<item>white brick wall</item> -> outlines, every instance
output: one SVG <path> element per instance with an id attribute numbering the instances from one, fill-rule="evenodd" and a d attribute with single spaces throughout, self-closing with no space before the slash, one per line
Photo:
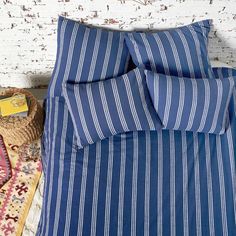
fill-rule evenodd
<path id="1" fill-rule="evenodd" d="M 63 14 L 75 19 L 81 20 L 96 25 L 101 25 L 105 27 L 125 30 L 149 28 L 159 29 L 178 26 L 202 19 L 211 18 L 214 20 L 214 28 L 211 34 L 209 49 L 211 59 L 222 61 L 236 67 L 236 0 L 207 0 L 203 1 L 193 0 L 146 0 L 147 4 L 143 4 L 145 0 L 45 0 L 0 0 L 0 86 L 34 87 L 47 84 L 49 80 L 54 65 L 56 48 L 56 32 L 57 18 L 58 14 Z"/>

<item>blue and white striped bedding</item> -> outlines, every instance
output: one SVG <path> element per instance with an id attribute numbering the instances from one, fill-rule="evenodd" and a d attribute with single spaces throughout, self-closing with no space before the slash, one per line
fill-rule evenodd
<path id="1" fill-rule="evenodd" d="M 218 134 L 223 134 L 227 128 L 228 124 L 229 114 L 228 106 L 234 89 L 236 84 L 233 77 L 225 77 L 221 79 L 209 78 L 211 79 L 197 79 L 183 78 L 156 73 L 149 71 L 145 71 L 147 84 L 155 109 L 165 129 L 174 130 L 178 130 L 198 132 Z"/>
<path id="2" fill-rule="evenodd" d="M 159 119 L 152 104 L 146 82 L 144 70 L 140 68 L 135 68 L 135 69 L 119 77 L 90 83 L 82 83 L 78 84 L 66 83 L 63 86 L 63 93 L 71 115 L 77 136 L 77 142 L 79 149 L 89 144 L 91 144 L 117 134 L 130 131 L 149 130 L 159 130 L 162 128 L 162 124 Z"/>
<path id="3" fill-rule="evenodd" d="M 127 45 L 134 63 L 137 67 L 141 65 L 150 70 L 168 75 L 193 78 L 209 78 L 213 77 L 213 74 L 208 55 L 208 35 L 211 29 L 212 24 L 212 20 L 204 20 L 199 22 L 195 22 L 191 24 L 177 28 L 162 31 L 150 32 L 131 32 L 126 34 L 125 39 Z"/>
<path id="4" fill-rule="evenodd" d="M 181 235 L 236 235 L 236 167 L 235 163 L 236 151 L 236 127 L 235 104 L 232 97 L 230 104 L 230 124 L 225 134 L 219 135 L 179 131 L 164 130 L 160 131 L 143 131 L 129 132 L 115 135 L 87 146 L 82 149 L 78 149 L 76 135 L 72 120 L 64 98 L 60 96 L 49 96 L 46 100 L 46 120 L 43 141 L 44 146 L 45 182 L 43 209 L 37 235 L 47 236 L 58 235 L 148 235 Z M 236 76 L 236 70 L 224 68 L 215 68 L 214 73 L 218 78 Z"/>
<path id="5" fill-rule="evenodd" d="M 110 31 L 100 28 L 90 27 L 70 19 L 59 16 L 57 34 L 57 55 L 55 65 L 52 76 L 53 79 L 50 82 L 49 96 L 60 96 L 62 92 L 62 84 L 64 81 L 73 82 L 77 82 L 98 81 L 102 79 L 110 78 L 121 75 L 127 72 L 127 68 L 130 57 L 128 49 L 124 42 L 124 33 L 116 31 Z"/>
<path id="6" fill-rule="evenodd" d="M 124 42 L 125 37 L 124 33 L 91 28 L 59 16 L 57 59 L 45 103 L 46 115 L 42 145 L 45 182 L 42 212 L 38 229 L 37 236 L 85 236 L 148 235 L 168 236 L 217 235 L 236 236 L 236 90 L 234 90 L 228 106 L 229 123 L 223 135 L 166 129 L 159 130 L 160 126 L 149 125 L 144 107 L 146 101 L 150 113 L 155 112 L 148 93 L 140 92 L 140 88 L 148 89 L 142 76 L 138 78 L 134 72 L 144 74 L 142 70 L 137 69 L 127 74 L 127 64 L 129 57 L 129 52 Z M 161 56 L 157 62 L 162 64 L 161 72 L 181 77 L 185 76 L 195 78 L 211 77 L 214 71 L 215 77 L 222 79 L 234 76 L 236 79 L 236 70 L 225 68 L 212 68 L 208 65 L 207 50 L 207 37 L 210 25 L 208 20 L 169 33 L 173 36 L 182 35 L 183 44 L 175 45 L 172 40 L 179 42 L 179 38 L 168 39 L 172 47 L 167 47 L 160 51 Z M 78 97 L 73 94 L 79 90 L 83 102 L 82 108 L 94 123 L 98 121 L 89 108 L 93 107 L 99 120 L 104 115 L 104 119 L 114 126 L 113 133 L 110 125 L 104 138 L 98 135 L 97 131 L 92 133 L 94 138 L 91 143 L 86 137 L 81 144 L 78 140 L 83 133 L 76 121 L 81 114 L 76 115 L 70 104 L 78 104 Z M 102 87 L 107 93 L 114 77 L 118 93 L 116 98 L 122 100 L 119 108 L 130 109 L 130 117 L 125 113 L 123 121 L 129 121 L 136 117 L 134 103 L 144 114 L 137 114 L 140 119 L 141 131 L 138 131 L 138 123 L 125 129 L 119 129 L 113 112 L 109 117 L 109 109 L 116 109 L 117 103 L 112 102 L 113 93 L 108 93 L 106 114 L 99 114 L 100 105 L 106 106 L 104 97 L 96 97 Z M 201 48 L 196 36 L 193 45 L 191 41 L 187 48 L 182 32 L 192 37 L 197 34 Z M 172 49 L 167 58 L 163 57 L 167 48 Z M 194 49 L 192 60 L 185 55 L 190 53 Z M 103 122 L 100 128 L 107 129 L 107 123 Z M 178 46 L 185 50 L 177 55 Z M 131 93 L 127 86 L 132 80 Z M 145 68 L 142 59 L 138 64 Z M 126 87 L 121 83 L 126 82 Z M 186 58 L 190 59 L 185 63 Z"/>

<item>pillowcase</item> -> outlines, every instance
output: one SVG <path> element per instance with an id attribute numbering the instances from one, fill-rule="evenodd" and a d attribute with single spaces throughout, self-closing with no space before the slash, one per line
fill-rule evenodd
<path id="1" fill-rule="evenodd" d="M 207 48 L 208 44 L 208 36 L 211 26 L 211 20 L 205 20 L 178 28 L 163 31 L 153 32 L 133 32 L 127 33 L 125 39 L 135 66 L 143 65 L 146 69 L 156 72 L 180 77 L 203 78 L 213 78 L 213 72 L 209 61 Z"/>
<path id="2" fill-rule="evenodd" d="M 57 53 L 56 62 L 49 88 L 49 92 L 48 96 L 60 96 L 62 91 L 62 83 L 66 81 L 75 82 L 97 81 L 102 79 L 115 77 L 127 72 L 127 68 L 130 55 L 124 39 L 124 32 L 110 31 L 99 28 L 93 28 L 75 21 L 59 16 L 58 24 Z"/>
<path id="3" fill-rule="evenodd" d="M 137 68 L 128 73 L 116 78 L 97 82 L 87 83 L 65 83 L 63 87 L 63 92 L 69 111 L 71 115 L 77 137 L 78 147 L 81 148 L 87 145 L 106 138 L 113 135 L 130 131 L 147 130 L 158 130 L 162 128 L 162 125 L 153 107 L 146 84 L 144 70 Z"/>
<path id="4" fill-rule="evenodd" d="M 224 133 L 227 127 L 229 101 L 232 96 L 232 93 L 234 85 L 234 79 L 231 77 L 220 79 L 193 79 L 168 76 L 162 74 L 154 73 L 150 71 L 145 71 L 147 81 L 147 85 L 156 111 L 165 129 L 176 130 L 199 132 L 207 133 L 222 134 Z"/>
<path id="5" fill-rule="evenodd" d="M 235 118 L 236 116 L 236 70 L 232 68 L 226 67 L 222 67 L 220 68 L 213 68 L 213 72 L 214 72 L 216 78 L 224 78 L 226 76 L 235 78 L 234 79 L 234 81 L 235 85 L 233 90 L 233 94 L 230 100 L 229 110 L 230 118 Z"/>

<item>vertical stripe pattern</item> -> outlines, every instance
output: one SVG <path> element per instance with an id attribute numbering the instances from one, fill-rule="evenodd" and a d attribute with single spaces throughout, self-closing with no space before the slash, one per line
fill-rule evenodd
<path id="1" fill-rule="evenodd" d="M 59 56 L 55 66 L 56 70 L 49 91 L 49 96 L 46 100 L 46 118 L 43 141 L 45 149 L 43 158 L 45 170 L 45 183 L 42 213 L 38 229 L 37 236 L 68 236 L 73 235 L 77 236 L 124 235 L 174 235 L 179 236 L 186 235 L 236 235 L 236 171 L 235 167 L 236 135 L 235 100 L 234 96 L 229 98 L 229 126 L 224 135 L 217 135 L 179 131 L 159 130 L 150 131 L 152 114 L 148 114 L 149 110 L 142 110 L 145 121 L 148 127 L 148 131 L 129 132 L 113 135 L 117 130 L 117 123 L 110 109 L 111 97 L 102 97 L 106 88 L 101 85 L 96 88 L 98 96 L 103 100 L 100 104 L 103 109 L 104 120 L 111 131 L 113 136 L 104 139 L 80 149 L 78 147 L 77 133 L 75 131 L 72 118 L 64 98 L 58 92 L 57 88 L 63 81 L 56 75 L 62 72 L 65 83 L 72 76 L 86 71 L 78 72 L 70 66 L 74 59 L 73 49 L 64 56 L 65 50 L 64 46 L 73 48 L 79 53 L 76 43 L 80 27 L 68 27 L 71 23 L 63 19 L 59 34 L 63 50 L 58 51 Z M 236 70 L 223 68 L 213 70 L 217 78 L 236 76 Z M 135 126 L 143 126 L 143 122 L 139 120 L 139 112 L 135 100 L 127 104 L 134 109 L 132 115 Z M 98 100 L 86 91 L 86 96 L 90 101 L 87 108 L 95 107 Z M 109 57 L 103 61 L 103 68 L 100 73 L 107 75 L 110 61 Z M 130 79 L 126 85 L 125 95 L 133 95 L 133 85 Z M 64 44 L 63 33 L 68 31 L 72 36 L 68 45 Z M 94 60 L 87 73 L 94 74 L 97 68 Z M 182 59 L 175 55 L 174 57 L 180 77 L 181 71 L 178 66 Z M 119 87 L 115 81 L 115 86 L 109 85 L 110 92 L 116 90 L 119 96 Z M 185 103 L 176 105 L 179 114 L 186 108 Z M 129 122 L 124 120 L 127 113 L 123 112 L 123 120 L 119 118 L 123 125 L 129 127 Z M 100 53 L 96 44 L 90 54 L 96 56 Z M 202 103 L 203 115 L 212 103 Z M 120 96 L 120 100 L 113 104 L 121 104 L 116 108 L 121 110 L 124 97 Z M 172 99 L 163 111 L 170 112 L 172 108 Z M 211 85 L 204 81 L 203 85 L 206 98 L 206 92 Z M 189 110 L 198 111 L 198 105 L 192 103 Z M 97 118 L 91 118 L 92 122 L 96 123 L 101 114 L 97 112 Z M 107 40 L 113 40 L 114 34 L 107 34 Z M 105 50 L 108 55 L 112 48 L 106 45 Z M 171 47 L 176 54 L 177 50 L 170 39 Z M 178 126 L 183 120 L 173 122 L 173 126 Z M 113 67 L 113 71 L 118 71 L 119 63 Z M 189 127 L 194 125 L 194 120 L 188 121 Z M 169 86 L 167 90 L 173 93 L 173 86 Z M 200 119 L 199 126 L 204 127 L 204 122 Z M 94 131 L 102 136 L 97 126 Z M 104 36 L 96 32 L 97 39 Z M 86 52 L 79 54 L 86 58 Z M 160 82 L 157 88 L 161 91 Z M 117 58 L 122 57 L 121 51 Z M 90 32 L 86 38 L 90 38 Z M 141 93 L 138 88 L 136 92 Z"/>
<path id="2" fill-rule="evenodd" d="M 159 31 L 151 33 L 149 32 L 146 33 L 132 32 L 126 34 L 125 39 L 132 58 L 136 66 L 143 66 L 147 69 L 151 69 L 152 71 L 168 75 L 189 77 L 194 78 L 213 78 L 213 72 L 208 57 L 207 40 L 211 27 L 211 20 L 203 20 L 205 21 L 196 22 L 192 24 L 174 29 L 163 31 Z"/>
<path id="3" fill-rule="evenodd" d="M 116 31 L 110 31 L 97 28 L 88 27 L 87 25 L 59 16 L 58 22 L 57 53 L 56 61 L 51 80 L 48 92 L 48 96 L 60 96 L 62 92 L 62 86 L 63 81 L 77 82 L 98 81 L 103 79 L 121 75 L 127 71 L 127 62 L 130 57 L 128 49 L 125 43 L 124 33 Z"/>

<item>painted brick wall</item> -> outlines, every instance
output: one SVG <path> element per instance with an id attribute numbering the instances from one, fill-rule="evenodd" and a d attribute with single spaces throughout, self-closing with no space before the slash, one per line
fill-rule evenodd
<path id="1" fill-rule="evenodd" d="M 211 59 L 222 61 L 236 67 L 236 0 L 204 0 L 200 1 L 196 0 L 127 0 L 0 0 L 0 86 L 34 87 L 47 84 L 49 80 L 54 65 L 56 49 L 56 32 L 57 18 L 58 14 L 62 14 L 72 18 L 96 25 L 101 25 L 104 27 L 126 30 L 137 29 L 160 29 L 178 26 L 202 19 L 211 18 L 214 20 L 214 28 L 211 34 L 209 49 Z"/>

